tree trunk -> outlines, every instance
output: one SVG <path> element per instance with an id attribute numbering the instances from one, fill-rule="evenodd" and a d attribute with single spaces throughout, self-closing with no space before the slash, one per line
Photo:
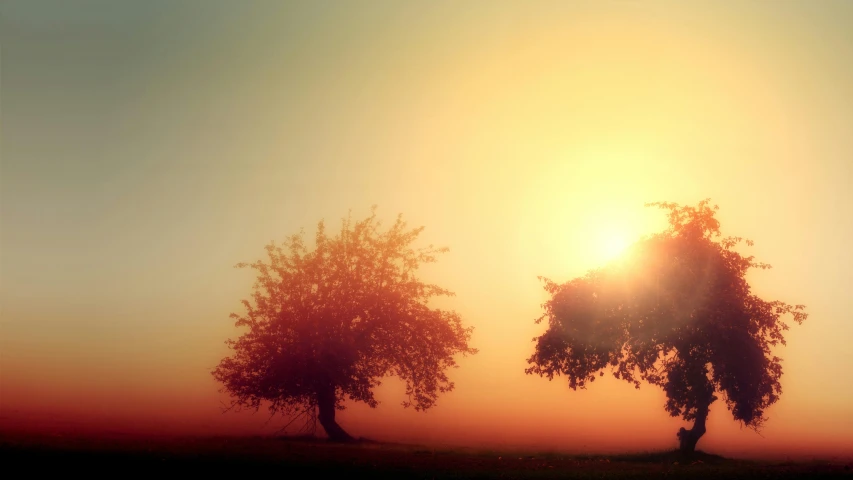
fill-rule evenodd
<path id="1" fill-rule="evenodd" d="M 689 455 L 695 452 L 695 448 L 698 441 L 706 432 L 706 428 L 705 424 L 709 413 L 709 406 L 706 405 L 699 408 L 697 412 L 693 427 L 689 430 L 687 430 L 682 427 L 677 434 L 679 440 L 681 454 Z"/>
<path id="2" fill-rule="evenodd" d="M 350 442 L 355 439 L 347 433 L 335 420 L 336 411 L 335 406 L 336 401 L 335 394 L 335 386 L 321 387 L 317 391 L 317 401 L 319 409 L 318 419 L 328 436 L 329 440 L 336 442 Z"/>

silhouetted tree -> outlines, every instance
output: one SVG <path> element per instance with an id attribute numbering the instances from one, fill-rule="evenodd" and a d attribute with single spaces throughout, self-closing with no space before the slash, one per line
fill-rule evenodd
<path id="1" fill-rule="evenodd" d="M 456 312 L 429 308 L 426 303 L 433 296 L 454 295 L 446 289 L 423 283 L 414 275 L 420 264 L 434 262 L 436 254 L 445 252 L 448 248 L 410 248 L 424 227 L 408 230 L 401 215 L 388 231 L 380 231 L 374 208 L 370 217 L 357 223 L 345 218 L 340 234 L 333 238 L 326 235 L 323 221 L 318 224 L 315 249 L 308 251 L 301 233 L 290 237 L 283 246 L 267 245 L 269 263 L 240 264 L 236 267 L 252 267 L 258 274 L 252 301 L 244 300 L 246 315 L 232 314 L 237 326 L 249 328 L 239 339 L 226 342 L 234 352 L 211 373 L 233 397 L 231 405 L 258 409 L 265 400 L 272 414 L 301 415 L 320 423 L 332 441 L 349 441 L 353 438 L 339 426 L 334 417 L 346 398 L 376 406 L 373 390 L 385 375 L 396 375 L 405 382 L 408 399 L 402 406 L 424 411 L 434 405 L 438 394 L 454 389 L 444 370 L 456 366 L 454 354 L 476 354 L 468 345 L 472 328 L 464 328 Z"/>
<path id="2" fill-rule="evenodd" d="M 770 268 L 732 250 L 743 239 L 736 237 L 721 238 L 715 213 L 706 200 L 691 208 L 671 203 L 646 204 L 668 210 L 669 229 L 637 242 L 620 258 L 562 285 L 541 277 L 551 298 L 543 305 L 545 312 L 536 322 L 548 318 L 548 330 L 539 337 L 525 373 L 552 377 L 565 374 L 572 389 L 583 388 L 609 367 L 616 378 L 624 379 L 639 388 L 641 380 L 662 387 L 667 397 L 665 408 L 670 414 L 694 422 L 691 430 L 679 429 L 680 451 L 690 454 L 705 431 L 709 408 L 720 392 L 735 420 L 757 430 L 765 420 L 764 411 L 780 397 L 781 358 L 773 355 L 770 348 L 785 341 L 782 332 L 789 328 L 779 317 L 789 313 L 799 325 L 807 316 L 802 305 L 792 306 L 779 301 L 764 301 L 751 293 L 745 275 L 749 268 Z"/>

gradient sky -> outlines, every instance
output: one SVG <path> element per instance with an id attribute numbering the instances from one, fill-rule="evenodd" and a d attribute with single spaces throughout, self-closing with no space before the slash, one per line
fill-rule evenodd
<path id="1" fill-rule="evenodd" d="M 458 293 L 447 303 L 476 328 L 471 344 L 481 350 L 452 373 L 458 387 L 427 414 L 403 409 L 402 387 L 391 380 L 379 391 L 380 408 L 351 407 L 339 417 L 352 434 L 402 441 L 543 446 L 586 451 L 674 448 L 679 421 L 664 414 L 662 391 L 606 379 L 583 391 L 523 374 L 544 296 L 538 274 L 564 282 L 607 260 L 607 243 L 633 239 L 664 227 L 664 215 L 642 205 L 655 200 L 693 204 L 709 196 L 719 207 L 723 233 L 753 239 L 752 253 L 775 268 L 750 274 L 754 291 L 767 298 L 808 305 L 809 320 L 788 331 L 781 401 L 771 408 L 763 437 L 737 425 L 720 401 L 714 405 L 701 449 L 730 454 L 776 451 L 853 454 L 852 348 L 853 268 L 853 1 L 700 2 L 477 2 L 92 1 L 4 0 L 0 6 L 2 149 L 0 160 L 0 423 L 53 426 L 72 421 L 105 427 L 209 433 L 272 433 L 282 425 L 265 414 L 220 414 L 220 396 L 209 372 L 228 351 L 223 342 L 239 333 L 228 314 L 239 309 L 253 282 L 251 273 L 231 266 L 263 257 L 263 246 L 326 219 L 332 231 L 348 210 L 365 216 L 373 203 L 389 224 L 397 213 L 425 229 L 422 240 L 452 249 L 423 275 Z"/>

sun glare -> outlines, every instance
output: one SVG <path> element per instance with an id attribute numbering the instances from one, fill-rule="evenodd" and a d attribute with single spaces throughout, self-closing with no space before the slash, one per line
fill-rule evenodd
<path id="1" fill-rule="evenodd" d="M 614 259 L 619 256 L 625 251 L 629 244 L 629 242 L 624 235 L 610 233 L 601 237 L 599 244 L 599 254 L 604 260 L 608 261 Z"/>

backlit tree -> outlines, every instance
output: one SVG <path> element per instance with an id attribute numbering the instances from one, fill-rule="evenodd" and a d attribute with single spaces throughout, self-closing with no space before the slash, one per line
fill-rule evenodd
<path id="1" fill-rule="evenodd" d="M 389 229 L 382 231 L 374 210 L 369 218 L 355 223 L 346 218 L 337 237 L 328 237 L 322 220 L 318 225 L 314 248 L 309 250 L 301 233 L 290 237 L 283 246 L 267 245 L 268 260 L 236 266 L 253 268 L 258 275 L 251 301 L 244 299 L 245 315 L 232 314 L 237 326 L 249 329 L 238 338 L 227 342 L 233 352 L 211 373 L 234 399 L 232 405 L 257 409 L 266 401 L 272 414 L 302 415 L 319 421 L 331 440 L 353 440 L 335 420 L 335 411 L 343 409 L 345 399 L 377 406 L 373 391 L 386 375 L 395 375 L 405 383 L 407 399 L 402 406 L 424 411 L 434 405 L 439 394 L 455 388 L 445 370 L 457 366 L 453 356 L 477 353 L 468 346 L 472 328 L 465 328 L 456 312 L 428 307 L 430 297 L 454 295 L 442 287 L 421 282 L 415 275 L 419 265 L 436 261 L 436 255 L 448 250 L 431 246 L 417 249 L 411 246 L 424 228 L 407 229 L 401 215 Z"/>
<path id="2" fill-rule="evenodd" d="M 753 256 L 742 256 L 733 249 L 743 239 L 736 237 L 721 238 L 715 211 L 706 200 L 694 207 L 665 203 L 648 204 L 668 211 L 669 229 L 636 242 L 621 258 L 562 285 L 540 277 L 550 297 L 543 305 L 544 313 L 537 321 L 548 320 L 548 330 L 538 338 L 526 372 L 550 378 L 565 374 L 572 389 L 584 388 L 609 368 L 615 377 L 629 382 L 639 388 L 642 381 L 662 387 L 666 394 L 665 411 L 694 423 L 691 429 L 679 429 L 680 451 L 690 454 L 705 431 L 710 406 L 721 396 L 736 421 L 757 430 L 766 421 L 765 410 L 777 401 L 781 393 L 781 359 L 773 354 L 773 346 L 786 343 L 782 333 L 789 328 L 781 319 L 789 314 L 798 325 L 807 317 L 802 304 L 794 306 L 778 301 L 766 301 L 753 294 L 744 276 L 750 268 L 767 269 L 769 265 L 755 262 Z"/>

